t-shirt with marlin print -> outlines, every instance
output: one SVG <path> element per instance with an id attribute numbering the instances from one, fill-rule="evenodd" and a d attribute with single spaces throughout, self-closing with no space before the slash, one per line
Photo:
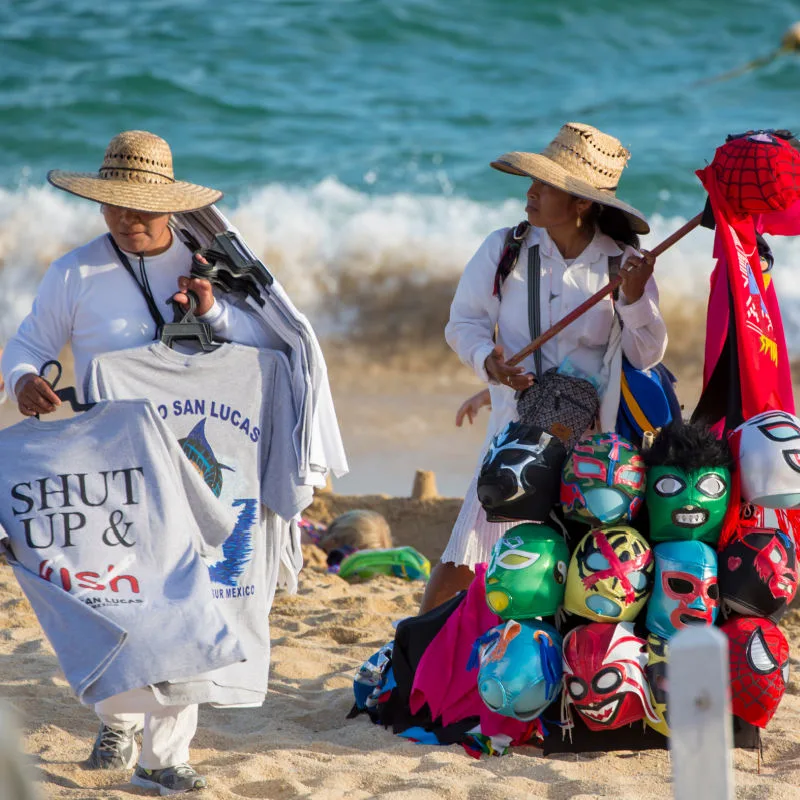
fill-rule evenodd
<path id="1" fill-rule="evenodd" d="M 117 351 L 100 356 L 90 363 L 86 384 L 87 397 L 117 399 L 146 396 L 177 439 L 183 452 L 202 476 L 209 490 L 236 513 L 237 521 L 223 547 L 223 558 L 209 565 L 213 599 L 226 614 L 245 649 L 247 661 L 187 681 L 159 684 L 154 690 L 170 703 L 191 703 L 199 696 L 208 697 L 216 705 L 261 705 L 267 689 L 270 648 L 268 618 L 276 586 L 284 527 L 312 501 L 312 489 L 301 482 L 292 434 L 296 416 L 292 398 L 289 362 L 281 352 L 227 343 L 208 353 L 184 354 L 157 342 L 146 347 Z"/>

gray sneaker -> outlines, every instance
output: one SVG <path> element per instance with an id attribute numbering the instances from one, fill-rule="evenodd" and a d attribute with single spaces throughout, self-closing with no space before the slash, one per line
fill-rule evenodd
<path id="1" fill-rule="evenodd" d="M 158 789 L 161 796 L 166 796 L 204 789 L 207 785 L 206 777 L 200 776 L 188 763 L 157 770 L 148 770 L 138 765 L 129 783 L 140 787 Z"/>
<path id="2" fill-rule="evenodd" d="M 112 728 L 101 723 L 88 763 L 89 768 L 106 770 L 129 769 L 136 764 L 138 753 L 134 731 L 128 731 Z"/>

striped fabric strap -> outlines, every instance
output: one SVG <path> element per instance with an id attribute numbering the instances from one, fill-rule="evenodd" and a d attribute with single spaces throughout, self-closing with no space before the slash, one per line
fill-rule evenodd
<path id="1" fill-rule="evenodd" d="M 541 333 L 541 308 L 540 285 L 541 261 L 538 243 L 529 248 L 528 253 L 528 311 L 530 336 L 532 341 L 538 338 Z M 542 358 L 541 349 L 537 349 L 534 354 L 536 377 L 541 379 L 542 371 Z"/>

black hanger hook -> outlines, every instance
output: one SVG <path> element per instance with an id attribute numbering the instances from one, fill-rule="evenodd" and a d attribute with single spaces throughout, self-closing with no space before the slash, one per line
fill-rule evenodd
<path id="1" fill-rule="evenodd" d="M 63 371 L 61 363 L 57 360 L 49 360 L 42 365 L 38 375 L 50 384 L 51 388 L 55 389 L 62 376 Z M 49 380 L 46 373 L 52 367 L 56 369 L 56 375 L 53 381 Z"/>

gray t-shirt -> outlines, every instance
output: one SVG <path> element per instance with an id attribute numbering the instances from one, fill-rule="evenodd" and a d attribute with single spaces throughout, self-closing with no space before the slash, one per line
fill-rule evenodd
<path id="1" fill-rule="evenodd" d="M 146 347 L 114 352 L 95 358 L 87 373 L 87 396 L 113 399 L 148 396 L 211 492 L 234 511 L 237 520 L 223 546 L 223 558 L 209 564 L 214 602 L 223 610 L 244 647 L 248 660 L 178 685 L 155 687 L 173 702 L 195 702 L 198 696 L 208 697 L 217 705 L 257 705 L 263 702 L 267 688 L 269 661 L 269 615 L 275 590 L 282 543 L 289 520 L 310 504 L 313 490 L 301 482 L 292 434 L 295 417 L 288 360 L 279 352 L 226 343 L 213 352 L 188 355 L 173 350 L 158 342 Z"/>
<path id="2" fill-rule="evenodd" d="M 118 693 L 155 683 L 184 678 L 241 661 L 246 655 L 224 614 L 209 598 L 212 586 L 201 553 L 213 558 L 231 529 L 231 510 L 213 498 L 149 402 L 139 401 L 103 402 L 73 418 L 52 421 L 28 419 L 0 432 L 0 537 L 5 533 L 17 577 L 56 652 L 67 679 L 83 703 L 94 703 Z"/>

